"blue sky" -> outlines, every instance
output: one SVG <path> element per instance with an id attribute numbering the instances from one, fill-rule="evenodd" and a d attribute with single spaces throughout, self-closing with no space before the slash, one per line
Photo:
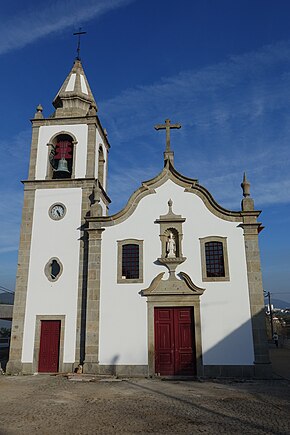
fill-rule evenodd
<path id="1" fill-rule="evenodd" d="M 290 301 L 290 151 L 290 2 L 286 0 L 178 0 L 72 0 L 60 1 L 12 0 L 1 5 L 1 33 L 0 46 L 1 68 L 1 118 L 0 143 L 2 162 L 0 174 L 1 221 L 0 244 L 0 285 L 13 289 L 15 282 L 23 190 L 20 180 L 27 178 L 31 130 L 29 119 L 34 116 L 36 105 L 42 103 L 45 117 L 53 113 L 52 100 L 71 68 L 76 52 L 76 39 L 72 34 L 81 26 L 88 33 L 82 38 L 81 55 L 85 71 L 99 108 L 99 116 L 103 125 L 107 129 L 111 145 L 109 167 L 109 194 L 112 200 L 111 213 L 119 210 L 142 181 L 154 176 L 162 169 L 165 138 L 163 133 L 154 131 L 153 126 L 168 118 L 182 124 L 182 129 L 172 132 L 172 142 L 175 153 L 175 166 L 183 174 L 198 179 L 213 195 L 222 206 L 235 210 L 240 209 L 242 173 L 246 170 L 257 209 L 263 209 L 261 220 L 266 228 L 260 235 L 264 288 L 278 299 Z"/>

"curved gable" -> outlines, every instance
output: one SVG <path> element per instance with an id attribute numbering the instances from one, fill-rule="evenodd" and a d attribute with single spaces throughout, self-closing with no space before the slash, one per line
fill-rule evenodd
<path id="1" fill-rule="evenodd" d="M 156 193 L 155 189 L 163 185 L 166 181 L 170 180 L 179 186 L 183 187 L 185 192 L 191 193 L 197 195 L 203 202 L 209 211 L 218 217 L 224 220 L 234 222 L 242 222 L 245 212 L 238 211 L 231 211 L 224 208 L 218 204 L 208 190 L 199 184 L 198 180 L 187 177 L 179 173 L 174 167 L 169 160 L 166 161 L 164 168 L 158 175 L 153 178 L 143 182 L 141 186 L 132 194 L 124 208 L 118 212 L 110 216 L 88 217 L 85 219 L 89 222 L 97 222 L 104 226 L 110 226 L 118 224 L 124 221 L 133 214 L 139 203 L 145 196 Z M 260 211 L 254 211 L 245 213 L 253 215 L 256 217 L 260 214 Z"/>

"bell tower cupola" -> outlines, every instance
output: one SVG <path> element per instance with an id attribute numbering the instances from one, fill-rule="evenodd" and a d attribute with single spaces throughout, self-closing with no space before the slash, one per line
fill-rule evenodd
<path id="1" fill-rule="evenodd" d="M 76 59 L 72 68 L 56 96 L 53 101 L 53 104 L 56 110 L 55 115 L 57 117 L 66 117 L 85 116 L 90 113 L 97 113 L 97 106 L 86 77 L 80 59 Z"/>
<path id="2" fill-rule="evenodd" d="M 107 215 L 110 201 L 107 195 L 107 175 L 108 155 L 110 147 L 106 131 L 102 126 L 97 113 L 97 105 L 79 57 L 77 56 L 70 71 L 59 90 L 53 101 L 54 113 L 46 118 L 42 105 L 38 104 L 32 123 L 33 130 L 31 150 L 30 167 L 28 181 L 49 181 L 49 190 L 60 186 L 60 179 L 62 188 L 71 189 L 77 185 L 82 186 L 83 194 L 89 196 L 94 190 L 94 196 L 99 202 L 102 207 L 102 214 Z"/>

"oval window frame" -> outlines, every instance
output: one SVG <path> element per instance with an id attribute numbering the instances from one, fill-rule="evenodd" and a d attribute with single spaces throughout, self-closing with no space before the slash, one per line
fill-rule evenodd
<path id="1" fill-rule="evenodd" d="M 54 282 L 58 281 L 63 272 L 63 267 L 62 263 L 58 257 L 51 257 L 47 263 L 46 264 L 44 270 L 45 275 L 49 281 L 54 283 Z M 51 273 L 51 265 L 53 261 L 56 261 L 58 264 L 60 268 L 58 275 L 54 278 L 52 278 Z"/>

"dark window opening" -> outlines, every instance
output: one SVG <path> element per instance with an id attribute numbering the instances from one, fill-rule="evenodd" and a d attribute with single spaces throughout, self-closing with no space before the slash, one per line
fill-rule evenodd
<path id="1" fill-rule="evenodd" d="M 55 280 L 59 274 L 61 269 L 60 265 L 59 264 L 56 260 L 54 260 L 51 262 L 50 269 L 50 273 L 51 279 Z"/>
<path id="2" fill-rule="evenodd" d="M 135 244 L 127 244 L 122 246 L 122 278 L 125 279 L 139 279 L 139 245 Z"/>
<path id="3" fill-rule="evenodd" d="M 224 257 L 223 248 L 223 242 L 212 241 L 214 242 L 209 242 L 205 243 L 206 268 L 207 277 L 225 277 Z"/>

